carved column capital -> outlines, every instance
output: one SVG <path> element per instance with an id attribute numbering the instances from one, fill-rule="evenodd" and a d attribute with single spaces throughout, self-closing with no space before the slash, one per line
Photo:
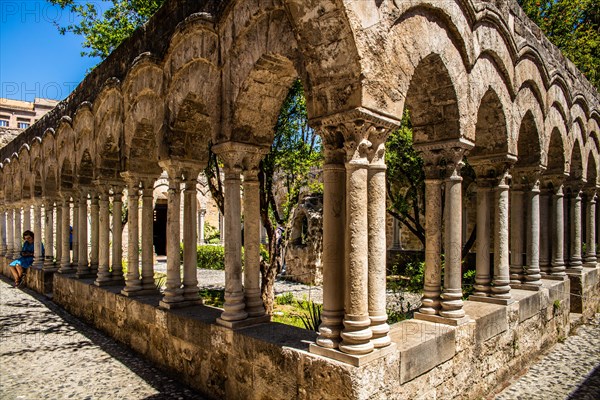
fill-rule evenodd
<path id="1" fill-rule="evenodd" d="M 516 161 L 516 157 L 509 155 L 505 155 L 497 158 L 489 157 L 485 159 L 482 158 L 474 160 L 470 159 L 469 160 L 476 174 L 476 178 L 478 187 L 508 187 L 512 179 L 511 168 Z"/>
<path id="2" fill-rule="evenodd" d="M 224 142 L 213 146 L 212 150 L 219 156 L 219 158 L 223 161 L 226 175 L 229 172 L 236 174 L 240 174 L 244 170 L 258 170 L 260 161 L 268 153 L 269 149 L 268 147 L 236 142 Z"/>

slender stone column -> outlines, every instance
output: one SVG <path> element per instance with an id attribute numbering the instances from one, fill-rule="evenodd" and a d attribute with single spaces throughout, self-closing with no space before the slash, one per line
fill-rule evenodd
<path id="1" fill-rule="evenodd" d="M 390 345 L 391 341 L 389 334 L 390 328 L 387 322 L 386 297 L 386 182 L 385 174 L 386 167 L 382 160 L 378 161 L 371 161 L 368 172 L 368 253 L 368 308 L 372 335 L 371 342 L 375 348 L 381 348 Z"/>
<path id="2" fill-rule="evenodd" d="M 4 208 L 0 209 L 0 258 L 4 258 L 6 254 L 7 250 L 6 223 L 6 211 Z M 4 260 L 1 261 L 4 262 Z"/>
<path id="3" fill-rule="evenodd" d="M 344 281 L 345 235 L 345 168 L 341 159 L 335 157 L 341 152 L 325 146 L 326 163 L 323 168 L 324 195 L 323 216 L 323 306 L 318 334 L 316 342 L 321 347 L 334 349 L 339 346 L 344 310 L 344 292 L 343 287 L 340 283 Z"/>
<path id="4" fill-rule="evenodd" d="M 565 276 L 564 247 L 564 223 L 563 200 L 564 197 L 562 184 L 556 184 L 554 194 L 552 200 L 552 247 L 551 276 Z"/>
<path id="5" fill-rule="evenodd" d="M 198 214 L 199 221 L 198 224 L 199 244 L 205 244 L 204 228 L 205 224 L 205 219 L 206 211 L 205 209 L 201 209 Z"/>
<path id="6" fill-rule="evenodd" d="M 62 196 L 61 209 L 62 207 L 61 218 L 61 224 L 62 228 L 61 231 L 62 237 L 61 242 L 62 246 L 59 273 L 71 273 L 72 269 L 69 236 L 70 238 L 70 198 L 69 194 L 63 194 Z"/>
<path id="7" fill-rule="evenodd" d="M 490 201 L 491 189 L 489 186 L 489 182 L 482 179 L 478 179 L 477 196 L 477 238 L 476 243 L 477 247 L 476 252 L 476 272 L 473 296 L 488 297 L 491 293 L 490 255 L 490 228 L 491 224 L 490 217 Z M 478 182 L 482 180 L 485 182 Z"/>
<path id="8" fill-rule="evenodd" d="M 503 173 L 499 179 L 499 183 L 495 190 L 495 222 L 494 245 L 494 273 L 491 290 L 493 298 L 508 300 L 512 298 L 510 291 L 509 260 L 509 184 L 510 176 L 507 169 Z"/>
<path id="9" fill-rule="evenodd" d="M 114 283 L 120 283 L 124 284 L 124 279 L 122 261 L 122 205 L 123 187 L 119 185 L 113 185 L 113 210 L 112 221 L 113 225 L 112 236 L 112 251 L 111 274 Z"/>
<path id="10" fill-rule="evenodd" d="M 58 268 L 60 265 L 62 257 L 62 235 L 63 237 L 62 230 L 63 229 L 62 222 L 62 206 L 60 200 L 56 198 L 55 204 L 56 202 L 56 214 L 55 223 L 56 227 L 55 234 L 55 255 L 54 268 Z"/>
<path id="11" fill-rule="evenodd" d="M 78 241 L 78 260 L 77 277 L 79 278 L 88 277 L 90 273 L 88 259 L 88 240 L 87 219 L 88 209 L 87 200 L 88 194 L 87 190 L 82 190 L 79 202 L 78 213 L 77 228 L 73 230 L 77 233 Z M 73 247 L 75 248 L 75 243 Z"/>
<path id="12" fill-rule="evenodd" d="M 90 211 L 91 223 L 90 230 L 91 242 L 90 265 L 90 271 L 94 276 L 97 275 L 99 267 L 99 202 L 98 195 L 94 189 L 90 193 Z"/>
<path id="13" fill-rule="evenodd" d="M 128 258 L 125 286 L 121 293 L 124 295 L 129 295 L 133 292 L 138 291 L 142 289 L 139 269 L 140 265 L 139 242 L 139 212 L 138 208 L 139 204 L 139 178 L 131 175 L 126 176 L 127 183 L 128 199 Z"/>
<path id="14" fill-rule="evenodd" d="M 184 202 L 184 223 L 183 230 L 184 234 L 183 243 L 184 248 L 183 287 L 183 293 L 184 301 L 199 302 L 200 299 L 197 276 L 197 201 L 197 178 L 200 170 L 193 169 L 189 169 L 184 172 L 185 179 Z"/>
<path id="15" fill-rule="evenodd" d="M 258 177 L 258 164 L 260 160 L 257 158 L 253 166 L 248 170 L 244 171 L 243 191 L 244 195 L 244 248 L 245 252 L 244 281 L 246 308 L 249 317 L 260 317 L 266 314 L 261 294 L 260 285 L 260 191 Z"/>
<path id="16" fill-rule="evenodd" d="M 184 301 L 180 271 L 180 220 L 181 198 L 180 189 L 182 178 L 181 170 L 172 164 L 162 166 L 167 170 L 169 177 L 168 202 L 167 219 L 167 280 L 163 298 L 161 302 L 161 306 L 170 307 L 172 304 Z"/>
<path id="17" fill-rule="evenodd" d="M 595 190 L 591 190 L 588 192 L 587 211 L 586 215 L 587 217 L 587 247 L 585 257 L 585 262 L 584 266 L 591 268 L 596 268 L 597 264 L 596 245 L 596 238 L 595 234 L 596 228 L 595 224 L 596 222 L 596 194 Z"/>
<path id="18" fill-rule="evenodd" d="M 142 229 L 142 245 L 141 249 L 142 261 L 142 288 L 145 292 L 157 290 L 154 281 L 154 262 L 153 239 L 153 194 L 155 178 L 148 178 L 142 181 L 143 187 L 142 198 L 143 202 L 142 207 L 142 219 L 141 223 Z"/>
<path id="19" fill-rule="evenodd" d="M 22 237 L 23 231 L 21 223 L 21 209 L 22 208 L 18 207 L 15 212 L 14 221 L 14 242 L 13 255 L 13 259 L 19 259 L 22 246 Z"/>
<path id="20" fill-rule="evenodd" d="M 112 277 L 109 268 L 110 246 L 110 222 L 109 205 L 108 188 L 101 188 L 99 192 L 99 233 L 98 244 L 99 250 L 98 267 L 98 271 L 94 285 L 101 286 L 112 283 Z"/>
<path id="21" fill-rule="evenodd" d="M 424 288 L 422 300 L 422 305 L 418 311 L 424 314 L 434 315 L 439 313 L 440 306 L 441 284 L 441 262 L 442 240 L 442 181 L 439 177 L 439 173 L 435 176 L 429 172 L 426 166 L 425 195 L 426 206 L 425 209 L 425 255 Z"/>
<path id="22" fill-rule="evenodd" d="M 225 170 L 225 210 L 224 233 L 226 238 L 225 245 L 225 298 L 224 311 L 221 315 L 220 319 L 224 321 L 230 322 L 242 320 L 247 318 L 247 313 L 245 310 L 245 298 L 242 283 L 241 258 L 241 212 L 240 189 L 241 180 L 240 177 L 241 168 L 235 166 L 233 160 L 225 163 L 230 165 Z M 228 154 L 233 159 L 235 155 Z"/>
<path id="23" fill-rule="evenodd" d="M 542 286 L 539 263 L 540 217 L 539 205 L 540 183 L 538 179 L 534 178 L 531 182 L 528 206 L 527 231 L 527 265 L 525 269 L 524 279 L 526 284 L 537 286 Z"/>
<path id="24" fill-rule="evenodd" d="M 80 233 L 79 220 L 79 205 L 80 201 L 77 195 L 74 194 L 72 204 L 73 204 L 72 211 L 72 268 L 76 271 L 78 270 L 79 262 L 79 237 Z"/>
<path id="25" fill-rule="evenodd" d="M 373 350 L 374 346 L 370 340 L 372 336 L 368 306 L 368 236 L 364 233 L 368 232 L 368 216 L 367 212 L 368 196 L 367 182 L 368 178 L 368 162 L 366 158 L 358 157 L 346 162 L 346 218 L 347 234 L 346 238 L 345 299 L 345 313 L 343 322 L 344 328 L 341 334 L 342 341 L 338 347 L 342 352 L 357 355 L 369 353 Z M 369 145 L 364 140 L 358 147 Z"/>
<path id="26" fill-rule="evenodd" d="M 521 185 L 514 185 L 512 192 L 510 211 L 510 225 L 511 229 L 510 236 L 510 284 L 521 284 L 523 277 L 523 246 L 524 242 L 523 227 L 524 214 L 523 203 L 523 193 Z"/>
<path id="27" fill-rule="evenodd" d="M 551 218 L 550 214 L 551 206 L 551 193 L 549 189 L 543 188 L 540 193 L 540 258 L 539 262 L 542 276 L 549 275 L 551 274 L 551 241 L 550 237 L 551 229 Z"/>
<path id="28" fill-rule="evenodd" d="M 445 194 L 445 262 L 444 291 L 441 295 L 441 310 L 439 314 L 443 317 L 457 319 L 465 317 L 465 311 L 463 310 L 462 289 L 462 271 L 461 267 L 462 255 L 462 243 L 461 239 L 462 231 L 462 178 L 460 175 L 460 170 L 463 165 L 462 158 L 464 151 L 463 149 L 455 148 L 447 151 L 447 157 L 448 161 Z"/>
<path id="29" fill-rule="evenodd" d="M 15 237 L 14 232 L 14 226 L 15 228 L 14 220 L 15 210 L 8 207 L 6 215 L 6 248 L 5 255 L 7 262 L 11 262 L 13 258 L 14 241 Z"/>
<path id="30" fill-rule="evenodd" d="M 34 228 L 31 223 L 31 216 L 32 206 L 28 204 L 24 206 L 23 205 L 23 209 L 22 226 L 23 226 L 22 231 L 29 230 L 33 230 Z M 41 234 L 41 232 L 34 232 L 34 235 Z"/>
<path id="31" fill-rule="evenodd" d="M 37 269 L 42 269 L 44 264 L 44 257 L 42 254 L 42 235 L 41 208 L 41 204 L 37 200 L 33 207 L 34 214 L 33 218 L 34 240 L 34 260 L 32 266 Z"/>
<path id="32" fill-rule="evenodd" d="M 54 205 L 54 201 L 47 201 L 45 205 L 44 221 L 45 225 L 45 231 L 44 229 L 45 237 L 44 241 L 45 243 L 45 256 L 43 268 L 44 270 L 51 271 L 55 269 L 54 258 L 54 245 L 53 240 L 54 222 L 53 213 Z"/>
<path id="33" fill-rule="evenodd" d="M 582 198 L 581 197 L 581 191 L 579 187 L 574 187 L 571 202 L 571 229 L 570 242 L 571 254 L 569 262 L 569 271 L 580 271 L 583 269 L 582 264 L 581 250 L 582 246 L 582 227 L 581 218 L 582 214 L 581 205 Z"/>

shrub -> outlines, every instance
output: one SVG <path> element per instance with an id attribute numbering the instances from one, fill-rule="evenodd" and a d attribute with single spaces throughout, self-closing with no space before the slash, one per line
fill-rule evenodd
<path id="1" fill-rule="evenodd" d="M 197 268 L 216 270 L 224 270 L 224 246 L 206 245 L 199 245 L 197 248 Z"/>
<path id="2" fill-rule="evenodd" d="M 280 295 L 275 298 L 275 303 L 279 305 L 282 305 L 291 304 L 294 302 L 294 298 L 293 293 L 289 292 L 284 294 Z"/>

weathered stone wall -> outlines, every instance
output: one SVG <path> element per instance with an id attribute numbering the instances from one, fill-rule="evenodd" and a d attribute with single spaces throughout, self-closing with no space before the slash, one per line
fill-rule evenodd
<path id="1" fill-rule="evenodd" d="M 538 292 L 514 290 L 516 302 L 507 307 L 484 303 L 466 302 L 465 309 L 474 320 L 457 328 L 414 319 L 392 325 L 392 339 L 398 351 L 362 367 L 355 367 L 307 353 L 307 343 L 314 341 L 314 333 L 275 323 L 268 323 L 238 331 L 229 330 L 213 323 L 220 310 L 204 306 L 188 310 L 168 311 L 158 308 L 158 297 L 127 298 L 108 288 L 95 287 L 91 282 L 57 274 L 54 278 L 54 300 L 73 314 L 104 331 L 212 398 L 267 399 L 291 398 L 296 399 L 331 399 L 478 398 L 487 394 L 498 384 L 521 370 L 542 351 L 569 333 L 569 281 L 544 281 L 544 288 Z"/>

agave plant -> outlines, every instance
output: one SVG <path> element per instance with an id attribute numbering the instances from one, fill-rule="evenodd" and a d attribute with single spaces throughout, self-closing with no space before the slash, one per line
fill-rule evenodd
<path id="1" fill-rule="evenodd" d="M 312 330 L 318 332 L 319 325 L 321 324 L 321 317 L 322 305 L 311 301 L 303 301 L 298 303 L 299 307 L 304 310 L 306 310 L 306 313 L 298 315 L 306 330 Z"/>

